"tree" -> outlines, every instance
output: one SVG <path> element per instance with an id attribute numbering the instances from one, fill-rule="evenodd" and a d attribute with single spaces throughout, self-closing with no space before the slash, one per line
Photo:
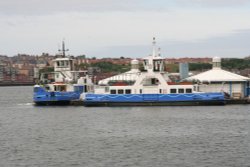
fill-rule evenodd
<path id="1" fill-rule="evenodd" d="M 110 62 L 99 62 L 91 64 L 92 67 L 98 67 L 100 68 L 102 72 L 120 72 L 118 73 L 129 71 L 130 69 L 130 65 L 122 65 L 114 64 Z"/>
<path id="2" fill-rule="evenodd" d="M 206 63 L 189 63 L 189 70 L 192 71 L 201 71 L 208 70 L 212 68 L 212 64 Z"/>
<path id="3" fill-rule="evenodd" d="M 90 65 L 86 63 L 82 63 L 78 65 L 76 65 L 76 68 L 77 70 L 84 69 L 86 70 Z"/>

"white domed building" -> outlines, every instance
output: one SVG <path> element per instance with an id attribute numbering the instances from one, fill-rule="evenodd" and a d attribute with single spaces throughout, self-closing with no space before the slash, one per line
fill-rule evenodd
<path id="1" fill-rule="evenodd" d="M 249 88 L 249 84 L 250 78 L 239 75 L 222 69 L 221 66 L 221 58 L 219 57 L 214 57 L 213 60 L 213 67 L 211 70 L 192 76 L 185 79 L 185 80 L 190 81 L 197 83 L 197 87 L 196 85 L 195 88 L 197 91 L 210 92 L 222 92 L 222 91 L 227 93 L 231 96 L 229 97 L 238 98 L 242 98 L 248 96 L 249 96 L 249 92 L 247 91 Z"/>
<path id="2" fill-rule="evenodd" d="M 134 83 L 135 81 L 138 77 L 140 72 L 139 67 L 139 61 L 137 59 L 133 59 L 131 62 L 131 70 L 127 72 L 110 77 L 99 81 L 98 85 L 116 84 L 119 85 L 123 84 L 123 82 Z"/>

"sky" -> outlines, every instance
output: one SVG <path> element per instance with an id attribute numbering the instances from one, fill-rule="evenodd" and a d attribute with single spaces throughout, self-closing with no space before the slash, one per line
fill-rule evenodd
<path id="1" fill-rule="evenodd" d="M 137 58 L 147 56 L 151 53 L 152 37 L 156 38 L 158 47 L 160 47 L 162 56 L 167 58 L 190 57 L 212 57 L 216 56 L 225 57 L 237 57 L 242 58 L 250 55 L 250 0 L 140 0 L 33 0 L 0 0 L 0 55 L 14 56 L 20 53 L 35 55 L 40 55 L 44 53 L 56 54 L 60 46 L 62 40 L 65 40 L 66 46 L 69 50 L 69 54 L 77 56 L 85 54 L 88 57 L 126 57 Z"/>

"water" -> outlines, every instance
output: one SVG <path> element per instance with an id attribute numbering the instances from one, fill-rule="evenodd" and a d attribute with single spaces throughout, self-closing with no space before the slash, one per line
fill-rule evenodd
<path id="1" fill-rule="evenodd" d="M 250 123 L 250 105 L 215 106 L 177 107 L 131 107 L 99 108 L 85 108 L 81 106 L 47 107 L 37 107 L 32 105 L 32 87 L 0 87 L 0 167 L 22 166 L 57 167 L 83 166 L 90 167 L 135 167 L 139 166 L 144 167 L 158 167 L 175 166 L 180 167 L 209 166 L 227 167 L 229 166 L 236 167 L 250 166 L 250 140 L 249 135 Z"/>

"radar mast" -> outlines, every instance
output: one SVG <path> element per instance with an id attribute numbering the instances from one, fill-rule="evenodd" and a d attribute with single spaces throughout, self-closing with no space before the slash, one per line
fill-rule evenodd
<path id="1" fill-rule="evenodd" d="M 57 50 L 62 53 L 62 57 L 65 58 L 66 56 L 65 52 L 66 53 L 68 50 L 69 52 L 69 49 L 65 49 L 65 43 L 63 39 L 62 44 L 62 49 Z"/>

